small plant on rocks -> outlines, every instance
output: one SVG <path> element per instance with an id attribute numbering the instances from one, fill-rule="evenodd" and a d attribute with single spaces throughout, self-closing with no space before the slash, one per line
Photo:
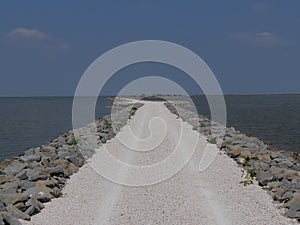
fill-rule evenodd
<path id="1" fill-rule="evenodd" d="M 245 169 L 240 171 L 242 171 L 243 182 L 242 182 L 244 186 L 249 186 L 247 185 L 253 184 L 254 179 L 255 175 L 254 169 L 250 167 L 250 164 L 249 164 L 251 160 L 251 157 L 250 156 L 246 156 L 244 157 L 245 161 L 243 164 L 243 165 Z"/>

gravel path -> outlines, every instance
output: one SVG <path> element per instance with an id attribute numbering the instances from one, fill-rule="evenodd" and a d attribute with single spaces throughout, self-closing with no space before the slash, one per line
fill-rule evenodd
<path id="1" fill-rule="evenodd" d="M 288 219 L 281 215 L 280 210 L 273 202 L 268 193 L 255 184 L 245 187 L 240 184 L 241 178 L 241 172 L 233 160 L 220 152 L 211 166 L 204 172 L 198 172 L 198 166 L 205 144 L 205 137 L 199 137 L 195 154 L 186 166 L 174 176 L 167 180 L 158 184 L 142 187 L 131 187 L 113 183 L 96 173 L 92 168 L 103 167 L 99 163 L 99 157 L 103 157 L 103 149 L 99 149 L 88 164 L 84 165 L 79 171 L 71 177 L 63 192 L 64 196 L 46 204 L 42 212 L 32 217 L 30 222 L 22 221 L 23 224 L 46 225 L 50 224 L 61 225 L 150 224 L 193 224 L 197 225 L 232 224 L 246 225 L 250 224 L 263 225 L 274 225 L 295 224 L 292 220 Z M 188 137 L 199 136 L 188 123 L 184 123 L 169 111 L 161 102 L 145 102 L 144 106 L 138 110 L 134 117 L 120 132 L 116 137 L 104 145 L 113 156 L 125 162 L 135 165 L 150 165 L 158 162 L 167 157 L 176 146 L 179 135 L 175 128 L 182 125 L 184 133 Z M 153 134 L 161 133 L 164 128 L 159 120 L 153 121 L 151 126 L 152 136 L 147 123 L 154 117 L 159 117 L 166 122 L 167 133 L 161 144 L 151 151 L 145 152 L 130 151 L 126 145 L 132 145 L 136 148 L 147 148 L 155 141 L 150 137 L 159 138 Z M 133 175 L 129 170 L 124 171 L 116 168 L 115 175 L 123 182 L 134 182 Z M 130 129 L 137 136 L 144 139 L 140 142 L 131 136 Z M 192 141 L 185 144 L 186 149 L 193 148 Z M 156 175 L 148 174 L 149 181 Z M 127 143 L 121 144 L 119 138 Z"/>

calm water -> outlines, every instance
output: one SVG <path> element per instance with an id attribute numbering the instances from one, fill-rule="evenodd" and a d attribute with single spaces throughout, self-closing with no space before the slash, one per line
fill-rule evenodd
<path id="1" fill-rule="evenodd" d="M 287 150 L 300 152 L 300 95 L 258 95 L 236 96 L 229 96 L 225 96 L 227 111 L 227 126 L 232 126 L 246 134 L 258 137 L 263 140 L 272 142 L 276 146 L 282 149 Z M 207 102 L 204 96 L 198 96 L 193 98 L 193 100 L 196 104 L 198 112 L 201 114 L 206 114 L 209 118 L 210 114 Z"/>
<path id="2" fill-rule="evenodd" d="M 0 98 L 0 161 L 18 155 L 31 147 L 39 146 L 51 140 L 72 128 L 71 117 L 72 119 L 72 98 L 55 97 L 53 98 Z M 243 132 L 272 142 L 279 147 L 283 149 L 295 151 L 300 151 L 300 95 L 255 95 L 251 96 L 225 96 L 227 108 L 228 124 Z M 203 114 L 210 115 L 209 109 L 206 100 L 204 96 L 198 96 L 193 98 L 197 106 L 199 113 Z M 110 110 L 104 106 L 110 104 L 110 101 L 105 98 L 100 98 L 96 108 L 96 117 L 100 117 L 110 112 Z"/>
<path id="3" fill-rule="evenodd" d="M 60 134 L 64 133 L 72 128 L 72 104 L 73 98 L 69 97 L 54 97 L 52 98 L 0 98 L 0 162 L 4 159 L 16 156 L 23 152 L 30 147 L 36 147 L 54 139 Z M 105 97 L 99 99 L 96 109 L 96 116 L 97 118 L 109 113 L 111 111 L 104 106 L 112 103 Z"/>

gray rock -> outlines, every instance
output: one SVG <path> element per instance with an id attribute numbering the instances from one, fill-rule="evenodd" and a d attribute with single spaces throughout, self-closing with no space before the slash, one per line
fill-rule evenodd
<path id="1" fill-rule="evenodd" d="M 288 191 L 284 193 L 281 198 L 282 201 L 289 200 L 290 200 L 291 197 L 293 193 L 292 191 Z"/>
<path id="2" fill-rule="evenodd" d="M 23 202 L 27 201 L 28 197 L 29 198 L 27 194 L 23 193 L 11 193 L 13 194 L 8 194 L 4 196 L 0 196 L 1 200 L 7 205 L 11 204 L 11 205 L 15 204 L 19 202 Z"/>
<path id="3" fill-rule="evenodd" d="M 3 169 L 3 172 L 8 175 L 10 176 L 14 176 L 22 170 L 27 167 L 27 165 L 18 161 L 11 161 L 11 163 Z"/>
<path id="4" fill-rule="evenodd" d="M 34 187 L 35 186 L 35 182 L 30 181 L 26 180 L 23 182 L 22 188 L 21 186 L 22 190 L 25 190 L 31 187 Z"/>
<path id="5" fill-rule="evenodd" d="M 39 201 L 43 202 L 47 202 L 51 200 L 53 197 L 50 192 L 51 192 L 51 189 L 47 187 L 43 184 L 38 184 L 34 187 L 28 188 L 25 192 L 28 196 L 32 197 L 32 196 L 36 197 Z"/>
<path id="6" fill-rule="evenodd" d="M 0 185 L 8 181 L 9 180 L 7 176 L 5 175 L 0 175 Z"/>
<path id="7" fill-rule="evenodd" d="M 25 155 L 20 157 L 20 160 L 25 163 L 35 162 L 39 162 L 41 159 L 42 154 L 38 153 L 31 155 Z"/>
<path id="8" fill-rule="evenodd" d="M 287 216 L 290 218 L 300 218 L 300 202 L 297 202 L 295 201 L 288 210 L 287 212 Z"/>
<path id="9" fill-rule="evenodd" d="M 55 154 L 56 152 L 56 148 L 55 148 L 51 146 L 43 146 L 40 151 L 44 154 Z"/>
<path id="10" fill-rule="evenodd" d="M 31 182 L 32 181 L 45 180 L 46 180 L 51 176 L 47 173 L 38 173 L 40 174 L 30 177 Z"/>
<path id="11" fill-rule="evenodd" d="M 26 207 L 24 203 L 22 202 L 18 202 L 20 203 L 16 203 L 14 206 L 21 211 L 25 211 L 26 209 Z"/>
<path id="12" fill-rule="evenodd" d="M 34 206 L 30 206 L 25 212 L 26 214 L 31 216 L 40 212 L 40 209 L 39 209 Z"/>
<path id="13" fill-rule="evenodd" d="M 0 203 L 0 212 L 3 211 L 5 211 L 5 206 L 3 202 L 1 200 Z M 0 221 L 1 221 L 1 220 L 0 219 Z"/>
<path id="14" fill-rule="evenodd" d="M 6 212 L 2 212 L 2 216 L 4 221 L 5 222 L 10 225 L 22 225 L 18 220 L 18 219 Z"/>
<path id="15" fill-rule="evenodd" d="M 26 180 L 28 178 L 27 173 L 26 175 L 27 170 L 23 170 L 19 172 L 16 176 L 18 179 L 22 180 Z"/>
<path id="16" fill-rule="evenodd" d="M 29 215 L 25 213 L 24 213 L 18 209 L 14 206 L 12 205 L 8 205 L 7 208 L 8 213 L 13 216 L 19 219 L 27 220 L 29 221 L 31 219 Z"/>
<path id="17" fill-rule="evenodd" d="M 0 212 L 0 225 L 5 225 L 5 224 L 3 220 L 2 214 Z"/>
<path id="18" fill-rule="evenodd" d="M 259 171 L 257 174 L 257 180 L 258 180 L 260 185 L 262 186 L 266 186 L 268 183 L 268 182 L 272 181 L 273 177 L 271 173 L 269 172 L 271 171 Z"/>
<path id="19" fill-rule="evenodd" d="M 41 212 L 39 211 L 45 207 L 43 203 L 39 202 L 33 195 L 25 204 L 28 208 L 28 212 L 26 209 L 26 213 L 31 216 L 32 215 L 36 213 Z"/>

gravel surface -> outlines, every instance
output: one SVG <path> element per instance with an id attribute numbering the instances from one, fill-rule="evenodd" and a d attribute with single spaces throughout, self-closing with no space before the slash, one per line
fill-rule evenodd
<path id="1" fill-rule="evenodd" d="M 137 224 L 193 224 L 197 225 L 230 224 L 282 225 L 295 223 L 293 221 L 283 216 L 278 206 L 273 203 L 270 195 L 256 184 L 245 187 L 241 184 L 241 170 L 232 159 L 220 152 L 209 168 L 203 172 L 198 171 L 198 165 L 206 144 L 206 137 L 200 136 L 197 142 L 197 150 L 187 165 L 174 176 L 163 182 L 153 185 L 141 187 L 132 187 L 116 184 L 100 176 L 93 168 L 104 168 L 99 157 L 103 155 L 103 149 L 97 150 L 90 162 L 82 167 L 79 171 L 71 177 L 63 191 L 64 196 L 46 204 L 42 212 L 32 217 L 32 221 L 22 221 L 23 224 L 45 225 L 49 224 L 62 225 Z M 127 163 L 135 165 L 150 165 L 168 157 L 176 146 L 180 135 L 176 131 L 177 126 L 182 126 L 183 132 L 186 137 L 198 137 L 198 133 L 188 124 L 182 121 L 173 114 L 160 102 L 145 102 L 144 106 L 138 110 L 132 120 L 119 132 L 117 136 L 103 146 L 115 157 Z M 153 150 L 145 152 L 130 151 L 126 145 L 134 145 L 134 148 L 142 147 L 147 149 L 147 145 L 153 145 L 153 140 L 150 133 L 162 133 L 163 128 L 162 123 L 153 120 L 149 130 L 148 123 L 153 117 L 159 117 L 166 122 L 167 132 L 162 142 Z M 116 167 L 115 174 L 122 182 L 134 182 L 137 174 L 132 174 L 130 170 L 122 170 Z M 192 141 L 185 143 L 185 148 L 189 149 L 194 147 Z M 137 136 L 143 139 L 139 144 L 138 139 L 132 137 L 130 130 Z M 118 137 L 122 140 L 127 140 L 126 144 L 121 144 Z M 157 175 L 147 174 L 150 180 Z M 213 144 L 210 148 L 217 148 Z M 167 175 L 166 171 L 160 172 Z"/>

